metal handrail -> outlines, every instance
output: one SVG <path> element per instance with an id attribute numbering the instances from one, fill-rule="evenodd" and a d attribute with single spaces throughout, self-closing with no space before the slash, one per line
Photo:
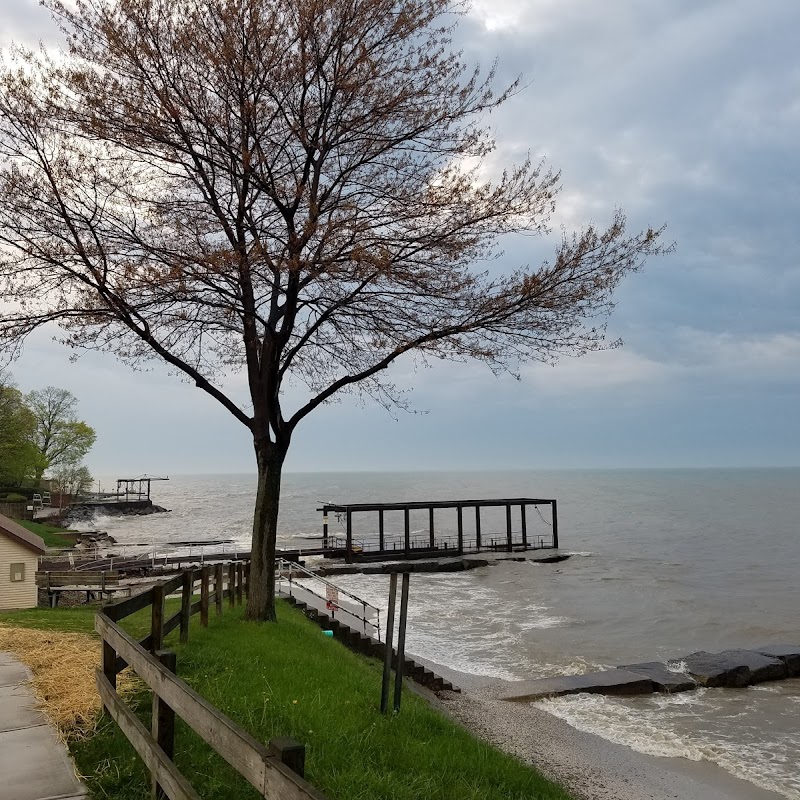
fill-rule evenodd
<path id="1" fill-rule="evenodd" d="M 277 578 L 280 582 L 283 578 L 283 573 L 288 571 L 289 595 L 292 596 L 292 587 L 293 573 L 298 572 L 305 577 L 319 581 L 326 586 L 336 589 L 338 594 L 343 594 L 362 606 L 363 610 L 363 616 L 359 616 L 351 611 L 325 597 L 306 586 L 300 587 L 305 591 L 333 606 L 344 611 L 362 622 L 364 627 L 364 631 L 366 635 L 368 625 L 376 629 L 378 641 L 381 641 L 380 609 L 361 598 L 299 564 L 283 558 L 277 558 L 276 563 Z M 367 607 L 376 613 L 376 623 L 371 622 L 367 616 Z"/>

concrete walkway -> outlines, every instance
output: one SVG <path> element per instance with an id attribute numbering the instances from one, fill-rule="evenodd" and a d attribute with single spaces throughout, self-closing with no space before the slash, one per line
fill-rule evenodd
<path id="1" fill-rule="evenodd" d="M 31 674 L 27 667 L 7 653 L 0 652 L 0 800 L 76 800 L 87 797 L 86 789 L 77 778 L 67 749 L 59 740 L 44 714 L 36 708 L 35 698 L 29 685 Z"/>

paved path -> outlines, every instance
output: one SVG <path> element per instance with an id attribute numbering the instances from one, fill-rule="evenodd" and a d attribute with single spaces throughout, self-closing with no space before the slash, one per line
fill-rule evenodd
<path id="1" fill-rule="evenodd" d="M 59 740 L 44 714 L 36 708 L 34 696 L 29 685 L 30 670 L 9 654 L 0 652 L 0 800 L 78 800 L 87 796 L 85 789 L 75 775 L 74 768 L 66 748 Z"/>

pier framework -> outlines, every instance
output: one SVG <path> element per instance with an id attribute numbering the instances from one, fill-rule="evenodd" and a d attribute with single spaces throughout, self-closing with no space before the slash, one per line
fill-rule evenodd
<path id="1" fill-rule="evenodd" d="M 401 503 L 324 504 L 319 510 L 323 512 L 323 550 L 330 556 L 344 556 L 348 563 L 355 561 L 421 558 L 434 556 L 471 554 L 487 551 L 522 551 L 558 547 L 558 528 L 557 503 L 556 499 L 513 498 L 507 499 L 411 502 Z M 368 514 L 377 516 L 377 532 L 362 536 L 354 534 L 354 516 Z M 488 530 L 480 512 L 489 508 L 505 509 L 505 523 L 500 530 Z M 530 535 L 528 515 L 532 508 L 550 530 L 546 535 Z M 455 532 L 444 532 L 436 527 L 437 514 L 455 511 Z M 403 514 L 402 532 L 398 535 L 386 533 L 386 516 L 394 512 Z M 427 512 L 427 530 L 422 533 L 418 530 L 412 531 L 411 512 Z M 344 519 L 345 534 L 331 534 L 329 520 L 331 512 Z M 540 506 L 550 507 L 550 522 L 541 513 Z"/>

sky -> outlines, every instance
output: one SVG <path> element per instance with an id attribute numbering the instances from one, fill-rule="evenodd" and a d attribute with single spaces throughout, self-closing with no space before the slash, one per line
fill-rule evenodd
<path id="1" fill-rule="evenodd" d="M 498 143 L 491 167 L 520 161 L 529 152 L 562 171 L 562 186 L 555 223 L 573 229 L 590 222 L 608 223 L 616 207 L 625 210 L 631 230 L 666 224 L 676 250 L 625 279 L 616 295 L 617 307 L 609 323 L 609 338 L 623 338 L 624 347 L 550 365 L 524 366 L 520 380 L 494 376 L 484 365 L 439 363 L 419 371 L 411 361 L 398 363 L 391 376 L 410 391 L 411 414 L 347 400 L 321 408 L 301 424 L 294 437 L 286 469 L 301 471 L 358 470 L 800 466 L 800 57 L 797 46 L 800 6 L 797 0 L 607 0 L 475 0 L 457 35 L 466 56 L 487 66 L 498 57 L 498 83 L 522 76 L 525 88 L 490 118 Z M 248 431 L 213 400 L 156 364 L 136 373 L 107 355 L 89 353 L 70 364 L 68 352 L 52 341 L 54 331 L 32 337 L 10 372 L 23 391 L 50 385 L 67 388 L 79 398 L 80 416 L 95 428 L 99 438 L 87 461 L 95 474 L 253 472 L 254 460 Z M 53 24 L 34 0 L 4 0 L 0 6 L 0 45 L 56 41 Z M 504 269 L 535 263 L 553 253 L 556 240 L 520 238 L 505 241 Z"/>

